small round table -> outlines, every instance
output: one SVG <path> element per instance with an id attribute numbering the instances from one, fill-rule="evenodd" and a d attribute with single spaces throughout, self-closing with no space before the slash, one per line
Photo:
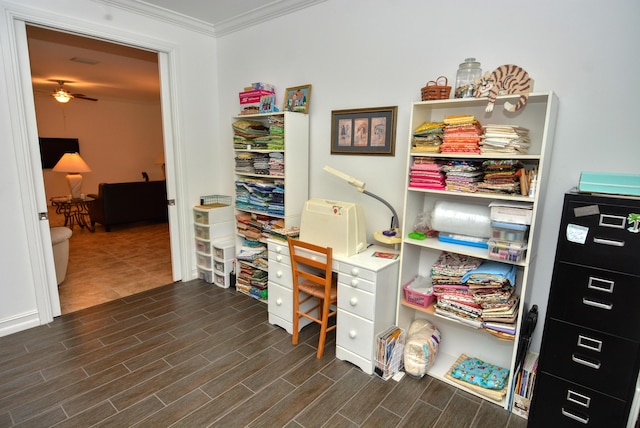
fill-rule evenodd
<path id="1" fill-rule="evenodd" d="M 60 196 L 50 198 L 52 206 L 56 208 L 56 214 L 64 214 L 65 221 L 64 226 L 73 230 L 74 225 L 77 224 L 82 228 L 86 227 L 89 231 L 93 232 L 95 231 L 95 227 L 91 225 L 88 208 L 88 204 L 92 203 L 95 199 L 90 197 L 78 198 L 73 198 Z"/>

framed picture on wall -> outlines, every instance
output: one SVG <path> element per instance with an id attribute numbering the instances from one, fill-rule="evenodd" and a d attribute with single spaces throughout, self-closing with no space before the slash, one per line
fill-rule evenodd
<path id="1" fill-rule="evenodd" d="M 288 88 L 286 90 L 283 110 L 303 113 L 307 114 L 308 112 L 311 93 L 312 85 L 309 84 L 300 86 Z"/>
<path id="2" fill-rule="evenodd" d="M 366 155 L 378 155 L 395 156 L 395 140 L 396 128 L 397 106 L 341 110 L 332 110 L 331 133 L 331 154 Z"/>

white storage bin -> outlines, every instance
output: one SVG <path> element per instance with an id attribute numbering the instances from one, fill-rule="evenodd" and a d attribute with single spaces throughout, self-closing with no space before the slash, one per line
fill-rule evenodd
<path id="1" fill-rule="evenodd" d="M 208 283 L 214 283 L 214 276 L 213 271 L 199 267 L 198 266 L 197 272 L 198 270 L 198 278 L 203 280 Z"/>
<path id="2" fill-rule="evenodd" d="M 213 268 L 213 260 L 212 256 L 198 253 L 196 253 L 196 258 L 197 266 L 200 267 L 210 270 Z"/>
<path id="3" fill-rule="evenodd" d="M 230 241 L 225 241 L 227 242 L 215 243 L 213 245 L 213 254 L 216 259 L 224 261 L 229 260 L 235 258 L 235 247 L 234 243 Z"/>
<path id="4" fill-rule="evenodd" d="M 193 208 L 194 221 L 196 224 L 209 225 L 222 222 L 233 221 L 233 208 L 229 205 L 221 205 L 217 206 L 197 206 Z"/>
<path id="5" fill-rule="evenodd" d="M 214 272 L 214 278 L 213 283 L 223 288 L 229 288 L 231 280 L 230 279 L 230 274 L 221 274 Z"/>
<path id="6" fill-rule="evenodd" d="M 234 260 L 221 261 L 219 260 L 214 260 L 214 271 L 217 273 L 226 274 L 230 273 L 234 271 Z"/>
<path id="7" fill-rule="evenodd" d="M 196 251 L 205 254 L 212 254 L 211 247 L 211 242 L 197 239 L 195 240 L 196 250 Z"/>

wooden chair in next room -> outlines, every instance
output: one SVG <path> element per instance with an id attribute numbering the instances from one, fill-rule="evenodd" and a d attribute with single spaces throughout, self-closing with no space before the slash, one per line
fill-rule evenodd
<path id="1" fill-rule="evenodd" d="M 291 261 L 293 281 L 293 331 L 292 342 L 295 346 L 298 342 L 300 318 L 304 317 L 321 325 L 317 356 L 319 359 L 323 355 L 327 332 L 337 329 L 335 323 L 329 327 L 329 319 L 336 316 L 337 310 L 337 279 L 332 272 L 332 248 L 320 246 L 290 238 L 288 240 Z M 315 305 L 304 304 L 315 298 Z"/>

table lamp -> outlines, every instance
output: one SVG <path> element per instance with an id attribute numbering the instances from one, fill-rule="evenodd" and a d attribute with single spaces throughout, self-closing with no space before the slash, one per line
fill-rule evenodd
<path id="1" fill-rule="evenodd" d="M 81 172 L 91 172 L 91 170 L 84 160 L 80 157 L 79 153 L 65 153 L 53 168 L 52 171 L 59 172 L 67 172 L 66 178 L 73 199 L 77 199 L 81 197 L 81 193 L 82 177 Z"/>
<path id="2" fill-rule="evenodd" d="M 373 235 L 375 239 L 379 242 L 387 244 L 396 244 L 401 242 L 401 239 L 399 235 L 399 225 L 397 213 L 390 203 L 378 196 L 366 190 L 364 182 L 335 169 L 329 166 L 324 166 L 323 170 L 324 170 L 346 181 L 350 184 L 357 188 L 358 191 L 367 195 L 383 203 L 391 210 L 392 214 L 391 224 L 389 230 L 379 231 L 375 231 Z"/>

